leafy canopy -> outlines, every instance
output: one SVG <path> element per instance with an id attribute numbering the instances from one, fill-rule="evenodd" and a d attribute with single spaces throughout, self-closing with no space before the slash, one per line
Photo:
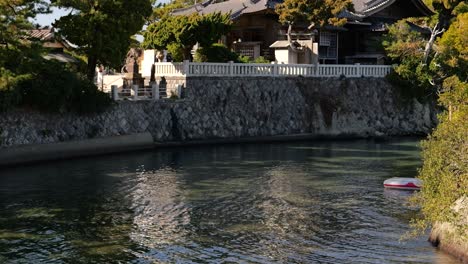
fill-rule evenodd
<path id="1" fill-rule="evenodd" d="M 74 72 L 70 70 L 66 64 L 55 61 L 45 60 L 42 56 L 45 52 L 40 43 L 30 37 L 27 32 L 34 27 L 30 21 L 39 13 L 45 13 L 49 11 L 48 2 L 40 0 L 0 0 L 0 112 L 7 111 L 13 108 L 22 106 L 42 111 L 57 112 L 64 112 L 68 111 L 82 113 L 93 112 L 102 110 L 110 104 L 110 98 L 104 93 L 99 91 L 94 84 L 81 78 Z"/>
<path id="2" fill-rule="evenodd" d="M 465 12 L 467 5 L 462 1 L 445 1 L 434 0 L 428 1 L 435 13 L 432 17 L 403 19 L 388 27 L 388 33 L 384 37 L 383 45 L 386 51 L 388 56 L 396 66 L 395 72 L 400 80 L 400 84 L 404 84 L 409 89 L 425 89 L 427 94 L 434 94 L 441 89 L 444 79 L 453 74 L 448 72 L 448 67 L 440 67 L 446 65 L 447 55 L 449 55 L 449 50 L 453 50 L 452 45 L 441 45 L 444 43 L 436 40 L 443 36 L 453 35 L 453 33 L 445 32 L 456 19 L 456 15 L 461 12 Z M 416 26 L 420 27 L 431 33 L 430 37 L 426 34 L 419 30 L 415 30 Z M 464 40 L 459 39 L 457 44 L 466 41 L 466 37 Z M 457 32 L 461 36 L 467 35 L 462 32 Z M 450 38 L 451 41 L 457 38 Z M 452 66 L 452 70 L 456 68 Z"/>
<path id="3" fill-rule="evenodd" d="M 160 19 L 170 14 L 173 10 L 190 6 L 190 5 L 194 4 L 194 0 L 174 0 L 167 3 L 161 3 L 157 4 L 155 8 L 154 7 L 153 12 L 148 21 L 151 23 L 157 22 Z"/>
<path id="4" fill-rule="evenodd" d="M 90 80 L 94 77 L 95 64 L 99 63 L 111 66 L 117 68 L 121 66 L 125 56 L 131 43 L 131 37 L 140 30 L 145 22 L 145 19 L 151 15 L 152 9 L 151 0 L 91 0 L 87 1 L 77 0 L 52 0 L 53 5 L 72 10 L 68 15 L 62 17 L 53 24 L 65 38 L 77 46 L 81 52 L 87 56 L 88 60 L 88 64 L 87 75 Z"/>
<path id="5" fill-rule="evenodd" d="M 394 69 L 396 75 L 394 79 L 399 79 L 398 85 L 407 90 L 413 90 L 414 94 L 423 95 L 432 89 L 430 82 L 432 79 L 432 75 L 427 71 L 427 67 L 422 64 L 424 54 L 424 50 L 427 40 L 421 32 L 413 30 L 413 25 L 409 20 L 404 19 L 388 27 L 388 33 L 384 36 L 382 44 L 386 51 L 388 56 L 392 61 L 396 65 Z"/>
<path id="6" fill-rule="evenodd" d="M 285 0 L 284 2 L 276 6 L 276 11 L 279 16 L 279 21 L 284 24 L 292 24 L 302 22 L 309 22 L 321 26 L 328 25 L 341 26 L 346 23 L 346 19 L 338 17 L 339 13 L 346 9 L 351 11 L 353 8 L 352 0 L 318 0 L 314 1 L 306 0 Z"/>
<path id="7" fill-rule="evenodd" d="M 43 0 L 0 0 L 0 44 L 8 46 L 5 48 L 10 48 L 10 46 L 17 46 L 21 45 L 20 40 L 25 37 L 25 30 L 31 29 L 32 25 L 29 20 L 35 17 L 37 14 L 50 12 L 49 10 L 47 2 Z"/>
<path id="8" fill-rule="evenodd" d="M 27 30 L 34 28 L 30 20 L 40 13 L 46 13 L 49 11 L 47 3 L 42 0 L 0 0 L 0 92 L 4 91 L 4 95 L 9 94 L 0 100 L 0 108 L 9 107 L 6 105 L 13 104 L 17 97 L 8 92 L 14 89 L 18 82 L 30 76 L 29 72 L 32 68 L 29 68 L 30 62 L 35 59 L 40 59 L 40 55 L 41 51 L 40 46 L 35 43 L 30 41 L 26 41 L 27 37 Z"/>
<path id="9" fill-rule="evenodd" d="M 201 47 L 209 47 L 223 36 L 228 33 L 231 27 L 231 22 L 229 14 L 213 13 L 214 14 L 204 15 L 193 14 L 189 16 L 173 16 L 169 15 L 164 17 L 160 20 L 148 26 L 147 30 L 144 33 L 144 40 L 142 44 L 143 47 L 149 49 L 165 49 L 170 46 L 177 46 L 183 50 L 184 58 L 188 59 L 192 47 L 197 43 L 199 43 Z"/>

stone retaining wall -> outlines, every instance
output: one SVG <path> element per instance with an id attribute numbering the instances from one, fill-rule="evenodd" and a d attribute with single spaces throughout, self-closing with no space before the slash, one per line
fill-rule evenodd
<path id="1" fill-rule="evenodd" d="M 397 90 L 383 78 L 299 78 L 249 77 L 245 78 L 205 77 L 188 77 L 186 83 L 183 99 L 174 100 L 168 99 L 157 101 L 121 101 L 103 113 L 90 116 L 79 116 L 71 114 L 44 114 L 26 110 L 16 110 L 0 115 L 0 144 L 2 148 L 25 144 L 39 144 L 146 132 L 150 132 L 155 140 L 159 142 L 259 136 L 284 135 L 307 133 L 330 136 L 348 135 L 364 137 L 427 134 L 436 124 L 435 108 L 429 104 L 422 104 L 414 99 L 406 101 L 399 97 Z"/>

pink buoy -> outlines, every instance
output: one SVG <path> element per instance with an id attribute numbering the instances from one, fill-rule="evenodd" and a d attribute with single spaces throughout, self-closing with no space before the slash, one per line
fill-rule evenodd
<path id="1" fill-rule="evenodd" d="M 385 188 L 401 189 L 412 190 L 419 190 L 422 186 L 422 181 L 416 178 L 392 178 L 385 180 L 383 184 Z"/>

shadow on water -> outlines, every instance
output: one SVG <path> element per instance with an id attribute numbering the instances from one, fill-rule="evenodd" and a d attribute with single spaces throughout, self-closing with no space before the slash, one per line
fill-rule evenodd
<path id="1" fill-rule="evenodd" d="M 418 142 L 414 140 L 381 142 L 362 141 L 347 141 L 301 142 L 277 144 L 253 144 L 172 149 L 60 162 L 0 170 L 0 262 L 11 263 L 25 262 L 84 263 L 120 263 L 189 262 L 216 263 L 223 262 L 282 263 L 286 262 L 299 263 L 458 263 L 449 257 L 431 247 L 424 237 L 401 242 L 400 237 L 407 231 L 410 217 L 419 212 L 407 204 L 410 193 L 382 189 L 382 181 L 392 176 L 413 177 L 420 163 Z"/>

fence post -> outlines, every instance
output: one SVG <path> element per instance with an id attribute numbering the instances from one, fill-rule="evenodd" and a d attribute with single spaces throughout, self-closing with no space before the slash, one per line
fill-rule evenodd
<path id="1" fill-rule="evenodd" d="M 178 84 L 176 90 L 177 88 L 177 95 L 180 100 L 182 97 L 182 85 L 180 84 Z"/>
<path id="2" fill-rule="evenodd" d="M 275 60 L 273 67 L 273 76 L 279 76 L 278 62 L 276 61 Z"/>
<path id="3" fill-rule="evenodd" d="M 138 87 L 139 89 L 138 85 L 132 85 L 132 90 L 131 90 L 133 93 L 133 98 L 134 100 L 138 100 Z"/>
<path id="4" fill-rule="evenodd" d="M 186 76 L 190 75 L 189 74 L 189 69 L 190 69 L 189 65 L 190 61 L 188 60 L 184 60 L 183 63 L 183 74 Z"/>
<path id="5" fill-rule="evenodd" d="M 160 95 L 159 94 L 159 87 L 157 83 L 153 83 L 151 87 L 152 89 L 152 97 L 153 101 L 159 100 Z"/>
<path id="6" fill-rule="evenodd" d="M 116 85 L 111 85 L 111 98 L 115 101 L 119 99 L 118 96 L 118 86 Z"/>
<path id="7" fill-rule="evenodd" d="M 233 61 L 229 61 L 229 75 L 232 76 L 234 75 L 234 66 L 233 62 L 234 63 Z"/>
<path id="8" fill-rule="evenodd" d="M 357 68 L 357 77 L 362 77 L 362 71 L 360 63 L 357 63 L 355 64 Z"/>

